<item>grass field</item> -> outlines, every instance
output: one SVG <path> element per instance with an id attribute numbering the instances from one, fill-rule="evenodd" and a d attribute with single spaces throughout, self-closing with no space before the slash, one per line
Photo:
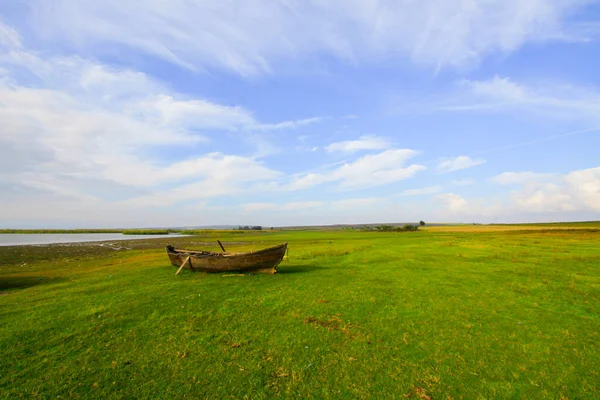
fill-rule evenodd
<path id="1" fill-rule="evenodd" d="M 416 232 L 392 233 L 340 231 L 318 231 L 222 233 L 220 237 L 210 233 L 170 240 L 179 247 L 219 249 L 214 238 L 220 238 L 229 250 L 256 249 L 284 241 L 289 243 L 289 260 L 282 263 L 278 275 L 227 276 L 185 272 L 176 277 L 163 249 L 167 239 L 115 242 L 110 246 L 94 244 L 9 247 L 0 249 L 0 397 L 85 398 L 267 398 L 276 397 L 344 398 L 485 399 L 503 398 L 600 399 L 600 224 L 578 229 L 533 227 L 526 229 L 430 228 Z"/>

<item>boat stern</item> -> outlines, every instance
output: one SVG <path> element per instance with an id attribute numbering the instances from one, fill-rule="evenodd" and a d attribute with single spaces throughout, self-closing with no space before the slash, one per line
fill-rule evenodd
<path id="1" fill-rule="evenodd" d="M 176 253 L 173 247 L 174 246 L 169 245 L 165 247 L 172 266 L 178 267 L 181 265 L 183 261 L 178 253 Z"/>

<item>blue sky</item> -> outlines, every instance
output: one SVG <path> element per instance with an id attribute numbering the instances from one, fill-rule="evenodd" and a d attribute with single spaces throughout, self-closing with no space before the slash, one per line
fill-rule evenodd
<path id="1" fill-rule="evenodd" d="M 440 222 L 516 222 L 600 219 L 600 6 L 598 1 L 561 0 L 447 1 L 181 1 L 135 1 L 19 0 L 0 4 L 0 227 L 108 227 L 234 224 L 287 225 L 415 221 Z"/>

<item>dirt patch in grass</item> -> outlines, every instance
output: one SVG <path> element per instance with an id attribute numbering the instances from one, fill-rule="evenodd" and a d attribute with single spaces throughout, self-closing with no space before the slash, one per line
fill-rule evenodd
<path id="1" fill-rule="evenodd" d="M 356 327 L 352 324 L 344 321 L 340 318 L 340 315 L 336 315 L 332 316 L 325 315 L 324 319 L 311 316 L 305 318 L 303 323 L 325 328 L 330 331 L 338 331 L 351 338 L 357 335 L 351 331 Z"/>

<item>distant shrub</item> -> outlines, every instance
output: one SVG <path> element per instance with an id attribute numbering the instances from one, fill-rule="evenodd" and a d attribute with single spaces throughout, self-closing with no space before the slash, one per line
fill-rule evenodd
<path id="1" fill-rule="evenodd" d="M 369 227 L 353 228 L 356 230 L 366 231 L 389 232 L 401 232 L 416 231 L 420 228 L 418 225 L 406 224 L 402 226 L 382 225 L 373 227 Z"/>
<path id="2" fill-rule="evenodd" d="M 419 227 L 420 226 L 408 224 L 404 224 L 406 225 L 402 226 L 401 231 L 417 231 Z"/>

